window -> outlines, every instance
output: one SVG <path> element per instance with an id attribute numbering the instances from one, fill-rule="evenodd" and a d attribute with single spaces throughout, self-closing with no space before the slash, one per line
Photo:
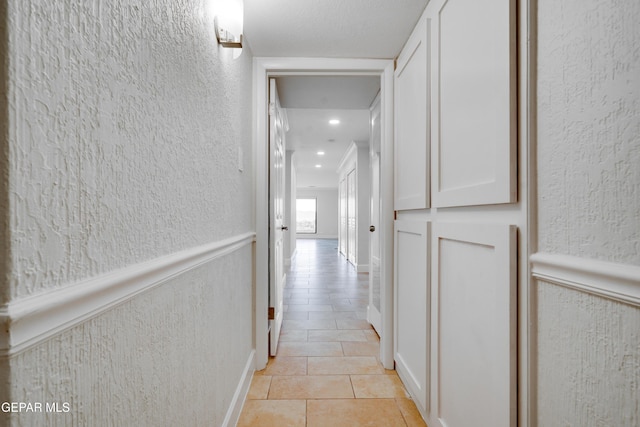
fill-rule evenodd
<path id="1" fill-rule="evenodd" d="M 307 234 L 313 234 L 317 233 L 317 203 L 316 199 L 301 199 L 296 199 L 296 233 Z"/>

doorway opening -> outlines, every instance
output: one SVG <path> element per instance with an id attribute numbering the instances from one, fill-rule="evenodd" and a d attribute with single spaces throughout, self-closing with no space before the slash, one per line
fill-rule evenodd
<path id="1" fill-rule="evenodd" d="M 392 265 L 386 263 L 391 262 L 393 230 L 392 183 L 392 154 L 392 102 L 393 62 L 385 60 L 356 60 L 346 59 L 324 60 L 297 58 L 284 59 L 256 58 L 255 63 L 255 88 L 256 124 L 255 132 L 256 163 L 256 314 L 256 369 L 263 369 L 268 359 L 268 325 L 269 299 L 269 273 L 273 270 L 270 241 L 268 181 L 270 164 L 268 144 L 269 125 L 268 83 L 270 79 L 297 79 L 327 77 L 362 78 L 375 81 L 379 87 L 379 99 L 380 111 L 378 124 L 380 133 L 379 208 L 380 223 L 376 230 L 379 236 L 380 248 L 380 271 L 378 275 L 380 295 L 376 297 L 379 313 L 376 331 L 381 335 L 380 360 L 387 369 L 393 369 L 393 350 L 391 294 Z M 295 212 L 295 198 L 291 193 L 300 188 L 304 191 L 318 191 L 318 185 L 311 183 L 302 187 L 310 175 L 304 175 L 302 164 L 307 161 L 301 153 L 301 161 L 296 163 L 298 169 L 292 181 L 298 183 L 293 187 L 290 179 L 285 180 L 289 186 L 289 192 L 284 191 L 293 208 L 289 210 Z M 327 148 L 313 147 L 313 168 L 326 170 Z M 338 230 L 325 232 L 326 236 L 321 236 L 321 200 L 317 198 L 317 210 L 316 237 L 338 238 Z M 338 221 L 338 178 L 335 167 L 328 167 L 335 180 L 335 220 Z M 369 241 L 369 215 L 364 223 L 367 233 L 360 237 Z M 362 258 L 361 266 L 369 265 L 369 250 Z M 363 168 L 365 175 L 370 176 L 368 160 L 369 152 L 367 148 L 366 153 L 367 168 Z M 371 98 L 367 110 L 367 129 L 370 125 Z M 295 160 L 296 150 L 291 153 L 287 152 L 287 162 Z M 293 114 L 288 114 L 288 125 L 294 123 Z M 368 196 L 364 207 L 369 211 L 370 203 Z M 290 233 L 295 229 L 295 222 L 291 222 Z M 325 120 L 341 120 L 333 116 Z M 327 137 L 326 146 L 332 142 Z M 294 220 L 295 213 L 288 220 Z M 366 143 L 370 139 L 367 132 Z M 345 141 L 348 145 L 354 141 Z"/>

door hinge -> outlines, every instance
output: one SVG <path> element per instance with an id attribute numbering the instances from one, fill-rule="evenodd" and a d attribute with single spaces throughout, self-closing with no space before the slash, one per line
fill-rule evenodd
<path id="1" fill-rule="evenodd" d="M 275 114 L 275 104 L 276 103 L 272 102 L 270 103 L 269 104 L 269 114 L 270 116 Z"/>
<path id="2" fill-rule="evenodd" d="M 273 307 L 269 307 L 268 310 L 268 320 L 274 320 L 275 318 L 275 308 Z"/>

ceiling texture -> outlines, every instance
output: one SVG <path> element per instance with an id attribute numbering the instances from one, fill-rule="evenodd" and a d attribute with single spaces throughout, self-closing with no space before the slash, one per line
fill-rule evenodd
<path id="1" fill-rule="evenodd" d="M 286 135 L 286 149 L 295 151 L 295 160 L 298 187 L 337 187 L 338 183 L 337 166 L 352 141 L 369 141 L 369 107 L 380 88 L 380 78 L 373 76 L 363 77 L 331 76 L 288 76 L 276 78 L 281 105 L 286 109 L 289 123 L 289 131 Z M 333 119 L 341 120 L 339 124 L 333 125 L 328 122 Z M 320 150 L 325 155 L 317 155 Z"/>
<path id="2" fill-rule="evenodd" d="M 398 55 L 429 0 L 244 0 L 244 38 L 255 57 L 316 57 L 393 59 Z M 369 141 L 369 107 L 380 89 L 380 78 L 375 76 L 286 76 L 276 78 L 281 105 L 286 109 L 290 128 L 286 136 L 287 150 L 294 150 L 297 175 L 297 187 L 338 187 L 337 166 L 352 141 Z M 330 119 L 340 119 L 338 126 L 329 124 Z M 320 150 L 325 155 L 317 155 Z"/>
<path id="3" fill-rule="evenodd" d="M 255 56 L 371 58 L 392 59 L 397 56 L 425 8 L 429 0 L 244 0 L 244 35 Z"/>

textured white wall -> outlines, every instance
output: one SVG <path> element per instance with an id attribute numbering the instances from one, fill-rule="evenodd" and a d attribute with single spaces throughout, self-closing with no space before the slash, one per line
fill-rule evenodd
<path id="1" fill-rule="evenodd" d="M 640 410 L 638 406 L 638 381 L 640 377 L 640 312 L 637 308 L 547 283 L 539 283 L 538 288 L 538 302 L 541 311 L 538 324 L 540 332 L 538 361 L 539 365 L 538 426 L 589 426 L 634 427 L 640 425 Z"/>
<path id="2" fill-rule="evenodd" d="M 10 219 L 12 258 L 10 296 L 22 297 L 131 264 L 240 233 L 251 229 L 251 190 L 250 162 L 245 159 L 245 173 L 237 170 L 237 147 L 242 145 L 245 155 L 252 152 L 250 142 L 251 59 L 249 51 L 234 61 L 230 52 L 217 46 L 206 0 L 185 0 L 92 2 L 31 0 L 8 1 L 9 59 Z"/>
<path id="3" fill-rule="evenodd" d="M 566 1 L 538 0 L 538 185 L 539 251 L 636 265 L 640 265 L 640 48 L 640 3 L 635 0 L 570 0 Z M 638 308 L 541 282 L 538 287 L 538 426 L 637 426 L 640 422 L 637 386 L 640 381 L 640 316 Z"/>
<path id="4" fill-rule="evenodd" d="M 9 178 L 0 180 L 0 207 L 0 219 L 8 216 L 10 252 L 3 301 L 18 299 L 68 285 L 133 264 L 219 240 L 252 230 L 251 114 L 252 62 L 250 48 L 234 61 L 231 51 L 217 47 L 207 3 L 217 4 L 224 0 L 118 0 L 111 2 L 7 0 L 7 69 L 0 74 L 8 92 L 8 112 L 1 122 L 8 125 L 8 157 L 0 165 Z M 0 366 L 1 385 L 9 383 L 9 394 L 0 388 L 3 401 L 69 401 L 73 407 L 70 416 L 15 415 L 11 425 L 219 425 L 227 410 L 252 347 L 252 255 L 250 246 L 166 282 L 166 283 L 8 360 Z M 238 172 L 238 146 L 244 150 L 244 172 Z"/>
<path id="5" fill-rule="evenodd" d="M 571 0 L 565 1 L 539 0 L 538 108 L 540 224 L 539 245 L 541 251 L 640 265 L 640 50 L 640 3 L 636 0 Z"/>
<path id="6" fill-rule="evenodd" d="M 11 401 L 36 402 L 69 402 L 71 410 L 68 414 L 25 413 L 13 414 L 12 425 L 27 426 L 187 426 L 221 426 L 251 350 L 253 321 L 251 269 L 246 266 L 252 252 L 250 245 L 237 252 L 198 268 L 115 308 L 107 313 L 60 334 L 46 342 L 15 357 L 11 364 Z"/>
<path id="7" fill-rule="evenodd" d="M 8 163 L 9 151 L 8 130 L 9 126 L 8 119 L 8 105 L 7 101 L 8 81 L 8 50 L 9 36 L 5 26 L 6 18 L 6 2 L 0 2 L 0 304 L 9 300 L 10 290 L 8 284 L 9 273 L 11 268 L 10 245 L 9 218 L 9 167 Z"/>

